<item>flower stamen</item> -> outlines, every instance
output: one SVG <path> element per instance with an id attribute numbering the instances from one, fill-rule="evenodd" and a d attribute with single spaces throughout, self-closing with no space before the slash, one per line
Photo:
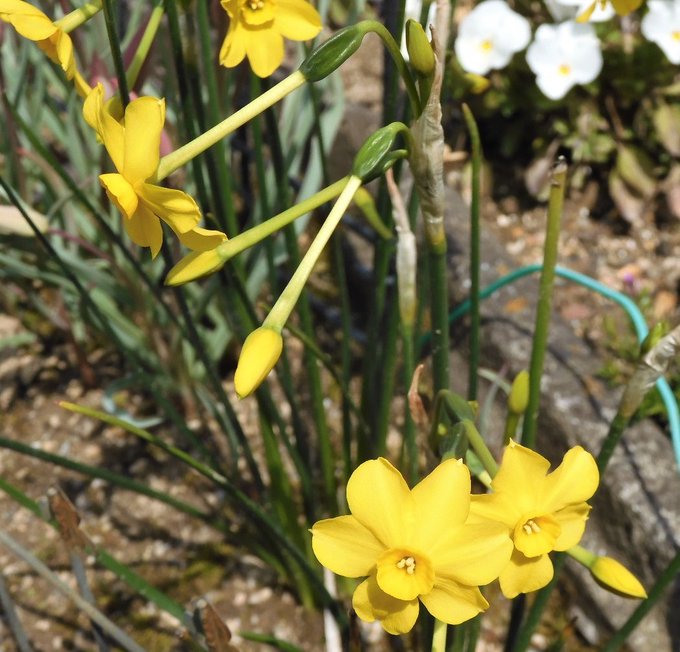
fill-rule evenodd
<path id="1" fill-rule="evenodd" d="M 414 575 L 416 568 L 416 560 L 411 556 L 401 558 L 396 565 L 398 569 L 404 569 L 408 575 Z"/>

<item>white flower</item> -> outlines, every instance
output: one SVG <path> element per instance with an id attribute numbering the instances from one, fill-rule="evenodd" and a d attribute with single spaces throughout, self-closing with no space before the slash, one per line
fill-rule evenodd
<path id="1" fill-rule="evenodd" d="M 545 0 L 546 6 L 555 20 L 575 19 L 584 15 L 585 19 L 579 22 L 602 22 L 610 19 L 617 13 L 611 3 L 607 1 L 603 2 L 600 0 Z"/>
<path id="2" fill-rule="evenodd" d="M 455 44 L 455 53 L 462 68 L 468 72 L 483 75 L 494 69 L 500 69 L 508 65 L 513 55 L 527 47 L 531 37 L 531 31 L 529 23 L 525 18 L 511 10 L 504 0 L 486 0 L 475 7 L 461 22 Z"/>
<path id="3" fill-rule="evenodd" d="M 528 48 L 526 57 L 529 66 L 537 77 L 537 85 L 547 97 L 554 100 L 562 98 L 574 85 L 589 83 L 597 77 L 602 67 L 602 57 L 599 41 L 592 26 L 588 24 L 580 24 L 573 21 L 567 21 L 557 25 L 543 24 L 537 29 L 533 43 Z"/>
<path id="4" fill-rule="evenodd" d="M 667 0 L 650 0 L 647 4 L 649 10 L 641 22 L 641 31 L 646 38 L 659 46 L 669 60 L 674 64 L 680 63 L 680 2 Z"/>
<path id="5" fill-rule="evenodd" d="M 404 26 L 409 18 L 419 22 L 423 4 L 422 0 L 407 0 L 405 7 Z M 436 10 L 436 2 L 433 0 L 429 8 L 427 18 L 425 25 L 426 31 L 429 35 L 429 26 L 435 22 Z M 406 61 L 409 61 L 409 57 L 406 45 L 406 29 L 403 29 L 401 44 L 401 51 L 402 55 Z"/>

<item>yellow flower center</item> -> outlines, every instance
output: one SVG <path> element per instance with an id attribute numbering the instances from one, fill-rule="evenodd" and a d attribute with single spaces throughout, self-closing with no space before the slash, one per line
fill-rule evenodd
<path id="1" fill-rule="evenodd" d="M 409 575 L 414 575 L 416 568 L 416 560 L 411 556 L 401 558 L 397 563 L 397 568 L 402 569 Z"/>
<path id="2" fill-rule="evenodd" d="M 557 539 L 561 533 L 561 527 L 555 518 L 550 515 L 543 515 L 541 516 L 533 516 L 520 519 L 514 530 L 513 539 L 516 548 L 527 557 L 536 557 L 547 553 L 553 550 Z"/>
<path id="3" fill-rule="evenodd" d="M 274 20 L 276 9 L 276 0 L 243 0 L 241 8 L 241 17 L 246 26 L 257 27 Z"/>
<path id="4" fill-rule="evenodd" d="M 558 68 L 558 72 L 560 75 L 567 76 L 571 73 L 571 68 L 569 65 L 565 64 L 561 64 Z"/>
<path id="5" fill-rule="evenodd" d="M 672 39 L 676 41 L 680 41 L 680 31 L 678 30 L 672 32 Z"/>
<path id="6" fill-rule="evenodd" d="M 412 550 L 400 548 L 386 550 L 377 560 L 377 582 L 382 591 L 395 598 L 402 600 L 412 600 L 423 594 L 427 594 L 432 590 L 434 582 L 434 570 L 428 557 L 422 553 Z"/>
<path id="7" fill-rule="evenodd" d="M 493 44 L 491 40 L 487 39 L 483 41 L 482 41 L 480 45 L 480 49 L 485 53 L 489 53 L 493 48 Z"/>

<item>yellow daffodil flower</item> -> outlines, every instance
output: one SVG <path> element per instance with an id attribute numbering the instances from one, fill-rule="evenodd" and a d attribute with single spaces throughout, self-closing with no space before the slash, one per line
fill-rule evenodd
<path id="1" fill-rule="evenodd" d="M 553 578 L 553 566 L 548 554 L 552 551 L 564 551 L 576 545 L 582 537 L 590 507 L 585 501 L 592 497 L 599 483 L 599 475 L 595 459 L 580 446 L 570 449 L 557 469 L 549 474 L 550 462 L 537 453 L 511 441 L 504 454 L 501 466 L 492 483 L 492 494 L 472 496 L 469 523 L 479 523 L 488 520 L 502 523 L 508 528 L 514 547 L 510 563 L 500 574 L 499 580 L 503 594 L 509 598 L 542 588 Z"/>
<path id="2" fill-rule="evenodd" d="M 226 67 L 236 67 L 246 56 L 254 73 L 263 78 L 271 75 L 281 63 L 284 57 L 284 38 L 296 41 L 302 41 L 314 38 L 321 30 L 321 19 L 315 8 L 306 0 L 221 0 L 221 5 L 228 13 L 230 20 L 228 32 L 222 46 L 219 57 L 220 63 Z"/>
<path id="3" fill-rule="evenodd" d="M 402 634 L 411 630 L 419 614 L 419 600 L 433 616 L 448 624 L 460 624 L 489 607 L 478 587 L 493 581 L 507 564 L 512 548 L 506 528 L 495 523 L 466 524 L 470 501 L 470 473 L 461 460 L 446 460 L 411 490 L 399 472 L 384 458 L 362 463 L 350 477 L 347 487 L 347 501 L 352 514 L 319 521 L 312 528 L 312 546 L 317 559 L 334 573 L 348 577 L 369 577 L 355 589 L 352 605 L 360 618 L 370 622 L 378 620 L 389 634 Z"/>
<path id="4" fill-rule="evenodd" d="M 223 233 L 198 227 L 200 209 L 192 197 L 182 191 L 158 186 L 148 182 L 155 175 L 160 159 L 160 140 L 165 118 L 165 101 L 150 97 L 142 97 L 132 101 L 123 112 L 117 101 L 104 102 L 104 88 L 100 83 L 86 98 L 83 113 L 86 120 L 95 130 L 104 144 L 118 172 L 102 174 L 99 178 L 109 197 L 125 216 L 124 225 L 129 236 L 137 245 L 150 248 L 153 258 L 159 253 L 163 236 L 160 220 L 166 222 L 187 247 L 203 251 L 214 248 L 227 237 Z"/>
<path id="5" fill-rule="evenodd" d="M 46 15 L 36 7 L 22 0 L 0 0 L 0 19 L 11 24 L 21 36 L 33 41 L 42 49 L 49 58 L 63 69 L 68 80 L 75 78 L 77 90 L 83 95 L 89 88 L 78 73 L 76 66 L 71 38 Z"/>

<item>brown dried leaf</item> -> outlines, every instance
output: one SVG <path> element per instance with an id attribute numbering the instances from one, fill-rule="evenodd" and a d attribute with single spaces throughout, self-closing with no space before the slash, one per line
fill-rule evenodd
<path id="1" fill-rule="evenodd" d="M 202 599 L 198 607 L 200 612 L 201 623 L 206 640 L 206 644 L 211 652 L 238 652 L 238 649 L 230 643 L 232 635 L 228 627 L 219 616 L 213 606 L 207 600 Z"/>
<path id="2" fill-rule="evenodd" d="M 408 393 L 409 408 L 413 419 L 416 424 L 421 427 L 427 427 L 429 423 L 429 419 L 421 397 L 418 390 L 421 375 L 425 366 L 421 364 L 416 367 Z"/>
<path id="3" fill-rule="evenodd" d="M 92 545 L 86 535 L 79 528 L 80 518 L 74 506 L 65 494 L 59 488 L 51 488 L 47 494 L 50 509 L 57 523 L 59 532 L 66 545 L 69 550 L 81 550 Z"/>

